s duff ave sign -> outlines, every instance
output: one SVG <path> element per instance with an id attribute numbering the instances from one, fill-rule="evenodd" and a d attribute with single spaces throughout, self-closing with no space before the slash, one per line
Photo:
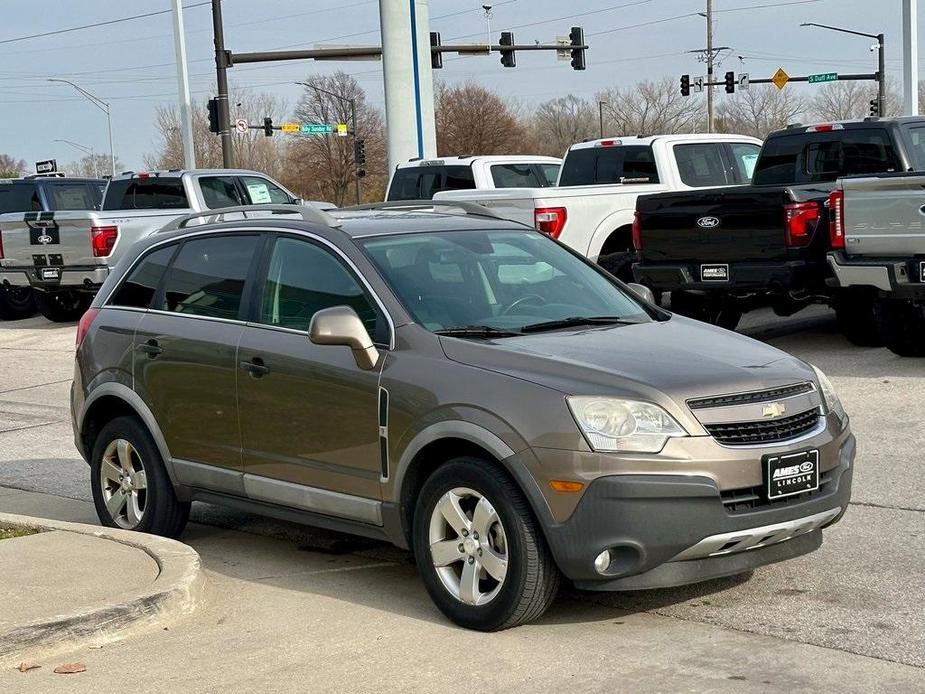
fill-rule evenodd
<path id="1" fill-rule="evenodd" d="M 838 74 L 833 72 L 834 73 L 821 73 L 817 74 L 809 75 L 807 79 L 808 83 L 812 84 L 817 83 L 823 83 L 833 81 L 837 81 L 838 77 Z"/>

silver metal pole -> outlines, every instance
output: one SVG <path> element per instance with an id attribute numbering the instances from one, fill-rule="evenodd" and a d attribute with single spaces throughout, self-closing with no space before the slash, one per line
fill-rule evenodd
<path id="1" fill-rule="evenodd" d="M 707 43 L 706 49 L 707 55 L 707 133 L 712 133 L 714 125 L 713 112 L 713 69 L 714 63 L 713 42 L 712 1 L 713 0 L 706 0 Z"/>
<path id="2" fill-rule="evenodd" d="M 111 174 L 114 178 L 116 174 L 116 169 L 114 153 L 113 137 L 110 108 L 109 103 L 104 102 L 107 119 L 111 165 Z"/>
<path id="3" fill-rule="evenodd" d="M 181 125 L 181 133 L 183 145 L 185 168 L 190 169 L 195 169 L 195 155 L 193 143 L 193 133 L 191 103 L 183 15 L 181 0 L 171 0 L 172 4 L 178 88 L 178 97 L 180 109 Z"/>
<path id="4" fill-rule="evenodd" d="M 904 102 L 903 111 L 904 115 L 918 115 L 920 110 L 918 100 L 918 83 L 919 79 L 918 68 L 917 0 L 903 0 L 903 90 Z"/>

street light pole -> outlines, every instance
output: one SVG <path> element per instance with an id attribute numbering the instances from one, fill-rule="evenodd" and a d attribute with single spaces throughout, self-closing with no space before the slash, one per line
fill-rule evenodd
<path id="1" fill-rule="evenodd" d="M 863 32 L 812 22 L 801 23 L 801 27 L 815 27 L 822 28 L 843 33 L 852 34 L 877 40 L 878 56 L 878 70 L 877 74 L 878 88 L 878 113 L 881 117 L 885 116 L 885 35 L 882 33 L 875 34 Z"/>
<path id="2" fill-rule="evenodd" d="M 48 78 L 48 82 L 59 82 L 67 84 L 74 88 L 89 100 L 96 106 L 106 113 L 107 121 L 111 166 L 111 173 L 114 178 L 116 174 L 111 117 L 110 104 L 96 96 L 74 83 L 68 80 L 60 78 Z"/>
<path id="3" fill-rule="evenodd" d="M 296 84 L 310 88 L 333 97 L 343 102 L 349 103 L 351 111 L 351 119 L 352 133 L 354 140 L 354 145 L 356 144 L 357 136 L 356 99 L 343 96 L 334 92 L 327 90 L 310 83 L 298 81 Z M 357 165 L 354 160 L 355 186 L 355 191 L 356 203 L 360 204 L 361 197 L 360 186 L 360 179 L 357 173 Z"/>
<path id="4" fill-rule="evenodd" d="M 68 144 L 90 156 L 94 171 L 94 175 L 99 179 L 99 171 L 98 162 L 96 161 L 94 151 L 92 147 L 85 145 L 66 139 L 61 139 L 60 138 L 52 140 L 55 142 L 62 142 Z"/>

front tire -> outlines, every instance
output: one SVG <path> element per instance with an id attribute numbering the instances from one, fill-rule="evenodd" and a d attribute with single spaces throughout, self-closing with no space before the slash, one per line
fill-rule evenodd
<path id="1" fill-rule="evenodd" d="M 188 520 L 191 504 L 178 501 L 167 474 L 164 462 L 148 430 L 136 417 L 127 416 L 114 419 L 104 426 L 95 442 L 90 463 L 90 475 L 94 504 L 102 525 L 175 538 L 180 535 Z"/>
<path id="2" fill-rule="evenodd" d="M 34 292 L 36 304 L 40 313 L 52 322 L 74 322 L 79 320 L 92 303 L 92 296 L 86 292 L 74 290 L 58 290 L 54 291 L 38 291 Z"/>
<path id="3" fill-rule="evenodd" d="M 536 619 L 550 606 L 557 592 L 560 575 L 528 503 L 519 488 L 501 471 L 485 460 L 471 457 L 456 458 L 438 468 L 425 483 L 417 501 L 413 527 L 413 543 L 416 562 L 428 593 L 441 612 L 458 625 L 481 631 L 495 631 L 510 628 Z"/>
<path id="4" fill-rule="evenodd" d="M 904 357 L 925 357 L 925 305 L 914 303 L 910 301 L 894 300 L 887 299 L 877 302 L 875 310 L 877 324 L 885 345 L 891 352 Z"/>
<path id="5" fill-rule="evenodd" d="M 36 307 L 33 290 L 29 287 L 11 286 L 0 286 L 0 320 L 18 320 L 30 317 L 36 312 Z"/>

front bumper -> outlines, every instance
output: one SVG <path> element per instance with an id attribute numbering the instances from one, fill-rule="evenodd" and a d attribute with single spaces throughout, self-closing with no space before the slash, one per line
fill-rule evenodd
<path id="1" fill-rule="evenodd" d="M 655 290 L 662 291 L 685 290 L 720 291 L 727 293 L 731 291 L 756 292 L 762 290 L 775 293 L 808 289 L 823 283 L 823 266 L 819 263 L 803 260 L 784 261 L 711 263 L 635 263 L 632 267 L 635 280 Z M 701 274 L 702 265 L 728 265 L 728 279 L 723 281 L 703 281 Z"/>
<path id="2" fill-rule="evenodd" d="M 855 438 L 849 434 L 840 440 L 837 466 L 826 472 L 824 484 L 816 492 L 740 510 L 724 502 L 716 482 L 709 477 L 692 475 L 608 475 L 591 482 L 571 516 L 564 523 L 545 525 L 546 537 L 560 570 L 580 588 L 594 590 L 630 590 L 674 586 L 730 575 L 813 551 L 821 544 L 821 529 L 837 521 L 846 509 L 850 498 L 855 450 Z M 603 575 L 594 570 L 593 559 L 605 549 L 610 549 L 614 561 Z"/>
<path id="3" fill-rule="evenodd" d="M 850 257 L 843 251 L 833 251 L 828 254 L 827 259 L 832 272 L 832 284 L 838 288 L 857 287 L 872 287 L 885 294 L 889 294 L 896 298 L 925 300 L 925 256 L 913 258 L 881 257 Z"/>

